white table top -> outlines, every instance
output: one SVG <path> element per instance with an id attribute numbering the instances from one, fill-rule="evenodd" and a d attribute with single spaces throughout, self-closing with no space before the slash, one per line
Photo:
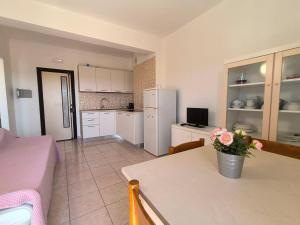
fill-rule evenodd
<path id="1" fill-rule="evenodd" d="M 242 176 L 240 179 L 231 179 L 223 177 L 218 173 L 216 153 L 212 146 L 206 146 L 204 147 L 126 167 L 122 169 L 123 174 L 127 177 L 128 180 L 135 179 L 140 181 L 140 190 L 150 203 L 169 224 L 176 225 L 194 224 L 215 225 L 300 225 L 300 160 L 298 160 L 262 151 L 253 151 L 255 157 L 247 158 L 245 160 Z"/>

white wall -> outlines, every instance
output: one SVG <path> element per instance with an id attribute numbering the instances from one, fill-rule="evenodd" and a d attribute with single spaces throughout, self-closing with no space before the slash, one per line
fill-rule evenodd
<path id="1" fill-rule="evenodd" d="M 42 67 L 73 70 L 75 74 L 76 98 L 76 108 L 79 109 L 78 91 L 77 66 L 80 63 L 88 63 L 94 65 L 125 69 L 132 69 L 132 57 L 121 57 L 97 53 L 85 50 L 80 50 L 80 47 L 68 48 L 47 43 L 33 36 L 32 38 L 24 40 L 11 37 L 9 42 L 11 61 L 13 84 L 14 89 L 19 88 L 30 89 L 32 90 L 33 98 L 18 99 L 15 95 L 15 112 L 17 128 L 17 134 L 21 136 L 25 136 L 40 135 L 40 121 L 38 95 L 37 80 L 36 67 Z M 61 58 L 64 60 L 63 64 L 55 64 L 52 60 L 57 57 Z M 78 136 L 80 133 L 79 112 L 77 112 L 77 116 Z"/>
<path id="2" fill-rule="evenodd" d="M 177 89 L 179 94 L 178 103 L 179 114 L 177 118 L 181 121 L 185 121 L 186 117 L 186 107 L 190 106 L 199 107 L 208 107 L 210 111 L 210 124 L 214 125 L 218 124 L 218 110 L 220 91 L 220 86 L 222 85 L 223 69 L 224 60 L 234 58 L 267 49 L 300 41 L 300 13 L 299 15 L 300 4 L 300 0 L 287 0 L 283 1 L 279 0 L 223 0 L 222 2 L 201 16 L 197 18 L 164 39 L 163 58 L 163 77 L 159 78 L 163 81 L 163 86 Z"/>
<path id="3" fill-rule="evenodd" d="M 5 33 L 1 32 L 1 29 L 0 32 L 0 85 L 0 111 L 1 117 L 2 127 L 8 129 L 13 132 L 15 132 L 15 127 L 13 93 L 11 73 L 10 58 L 9 52 L 8 39 Z"/>

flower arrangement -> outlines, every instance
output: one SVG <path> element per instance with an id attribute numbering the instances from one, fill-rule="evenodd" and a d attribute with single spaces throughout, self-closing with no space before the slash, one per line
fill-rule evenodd
<path id="1" fill-rule="evenodd" d="M 242 130 L 237 130 L 234 132 L 230 132 L 223 128 L 217 128 L 212 132 L 210 137 L 213 142 L 213 145 L 216 150 L 224 153 L 232 155 L 247 156 L 251 155 L 250 149 L 262 150 L 262 144 L 257 140 L 253 140 L 251 143 L 249 136 L 247 136 L 246 132 Z"/>

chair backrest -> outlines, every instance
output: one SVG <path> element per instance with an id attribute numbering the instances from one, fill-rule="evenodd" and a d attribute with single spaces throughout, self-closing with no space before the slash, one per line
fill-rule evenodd
<path id="1" fill-rule="evenodd" d="M 170 147 L 169 150 L 169 154 L 173 154 L 181 152 L 192 149 L 204 146 L 205 142 L 205 139 L 203 138 L 201 138 L 197 141 L 196 141 L 184 143 L 174 147 Z"/>
<path id="2" fill-rule="evenodd" d="M 131 180 L 129 183 L 128 187 L 129 199 L 129 209 L 130 221 L 130 225 L 154 225 L 154 223 L 147 213 L 143 207 L 141 202 L 139 198 L 139 181 L 137 180 Z"/>
<path id="3" fill-rule="evenodd" d="M 287 144 L 265 140 L 260 139 L 256 139 L 259 140 L 263 145 L 263 146 L 262 150 L 278 154 L 285 156 L 291 157 L 293 158 L 300 159 L 300 146 L 296 146 Z"/>

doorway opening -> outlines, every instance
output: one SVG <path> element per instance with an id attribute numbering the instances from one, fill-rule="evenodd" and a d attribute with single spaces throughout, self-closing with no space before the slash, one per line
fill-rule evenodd
<path id="1" fill-rule="evenodd" d="M 75 92 L 74 71 L 69 70 L 65 70 L 46 68 L 37 67 L 37 76 L 39 99 L 40 117 L 41 131 L 41 135 L 51 135 L 58 141 L 77 139 L 76 105 L 75 98 Z"/>

